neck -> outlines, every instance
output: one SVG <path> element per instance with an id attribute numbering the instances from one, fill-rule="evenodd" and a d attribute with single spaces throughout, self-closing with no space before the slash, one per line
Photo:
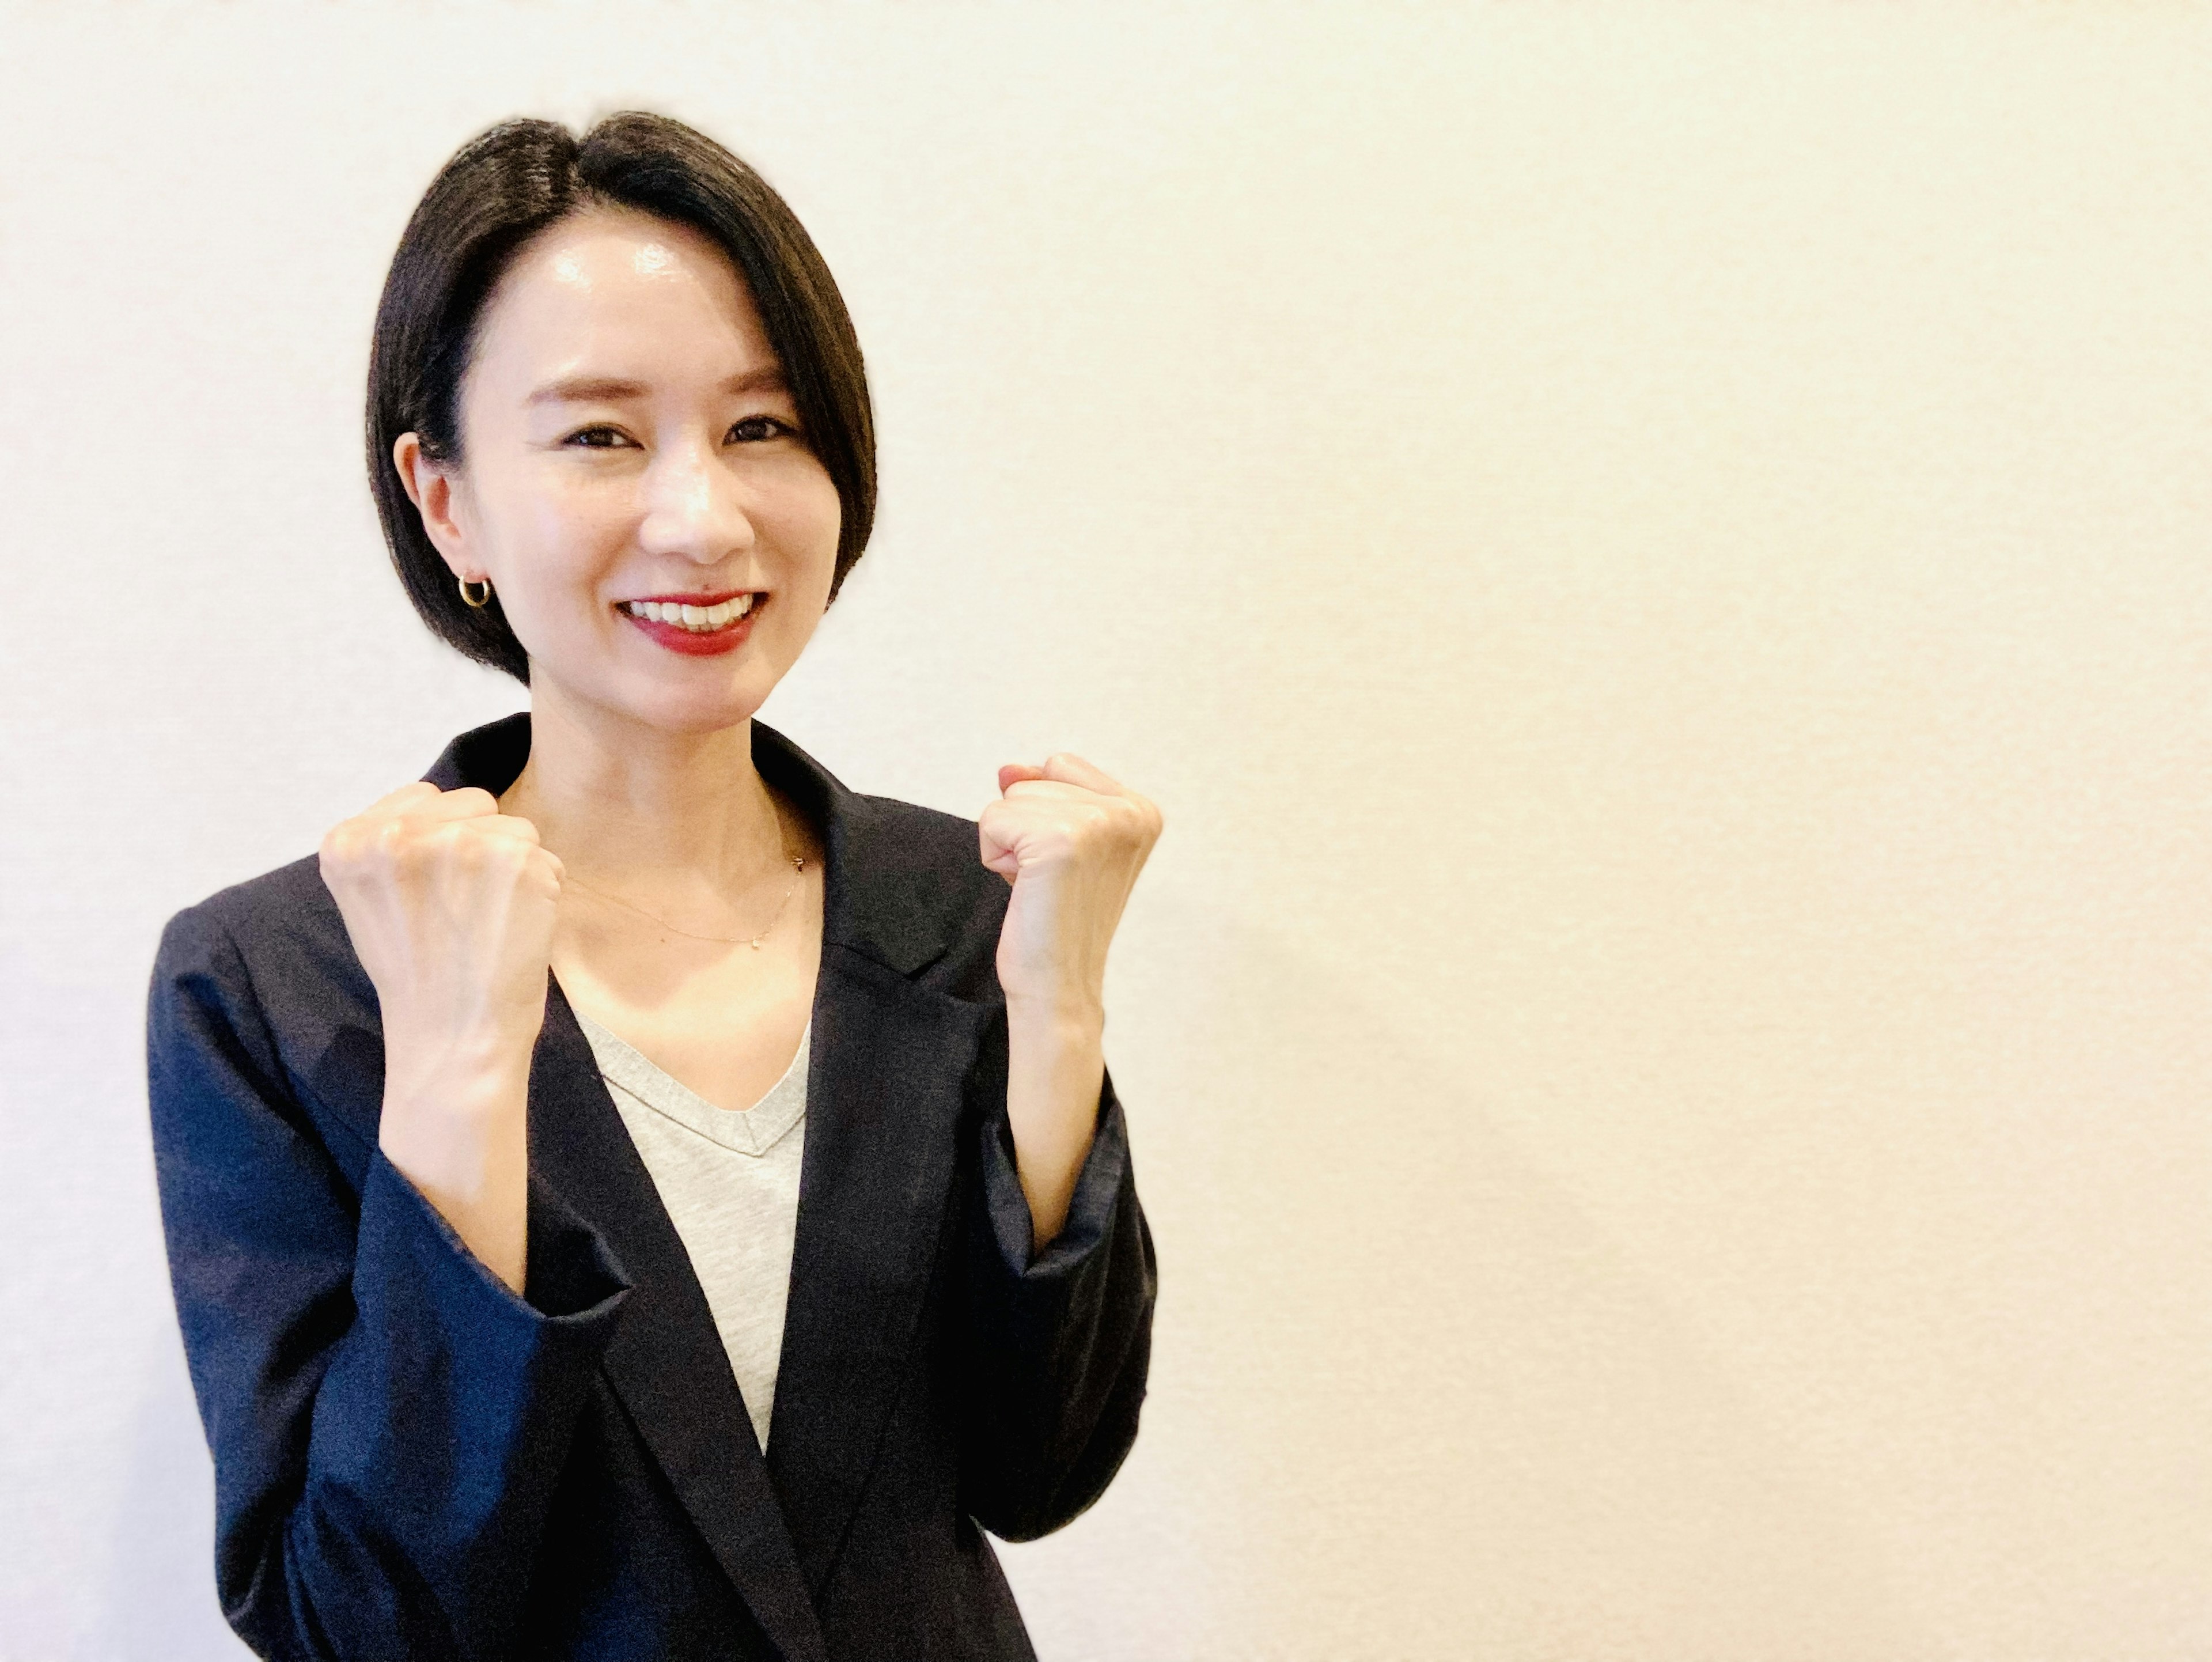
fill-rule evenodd
<path id="1" fill-rule="evenodd" d="M 688 734 L 653 728 L 581 704 L 548 687 L 532 689 L 531 752 L 523 771 L 500 800 L 501 811 L 532 820 L 546 847 L 585 882 L 607 882 L 630 894 L 705 886 L 719 892 L 744 886 L 773 867 L 788 868 L 785 831 L 772 794 L 753 764 L 750 719 L 728 728 Z"/>

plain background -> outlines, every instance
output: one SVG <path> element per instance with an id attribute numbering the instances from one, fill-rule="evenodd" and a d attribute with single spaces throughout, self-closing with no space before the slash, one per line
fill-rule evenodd
<path id="1" fill-rule="evenodd" d="M 398 228 L 441 160 L 494 119 L 658 107 L 722 137 L 786 192 L 839 274 L 871 359 L 883 437 L 881 531 L 812 649 L 763 714 L 855 786 L 974 814 L 1001 762 L 1076 749 L 1164 804 L 1170 822 L 1117 947 L 1109 1044 L 1164 1264 L 1155 1373 L 1139 1445 L 1107 1499 L 1060 1536 L 1005 1555 L 1047 1662 L 1237 1658 L 2145 1662 L 2212 1655 L 2212 9 L 2176 5 L 1635 3 L 1547 6 L 70 5 L 0 13 L 0 547 L 6 566 L 0 959 L 7 1121 L 0 1155 L 0 1654 L 9 1660 L 233 1656 L 210 1592 L 209 1474 L 168 1303 L 144 1122 L 141 1013 L 154 938 L 175 908 L 311 849 L 325 826 L 425 768 L 450 734 L 520 702 L 423 635 L 384 562 L 356 437 L 370 315 Z"/>

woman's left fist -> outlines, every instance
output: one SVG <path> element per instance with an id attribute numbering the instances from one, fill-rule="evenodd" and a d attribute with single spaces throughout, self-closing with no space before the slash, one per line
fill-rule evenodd
<path id="1" fill-rule="evenodd" d="M 999 768 L 1000 796 L 979 817 L 981 863 L 1013 885 L 996 958 L 997 971 L 1010 1008 L 1102 1025 L 1106 953 L 1135 880 L 1164 825 L 1156 804 L 1073 754 L 1052 755 L 1041 768 L 1015 763 Z"/>

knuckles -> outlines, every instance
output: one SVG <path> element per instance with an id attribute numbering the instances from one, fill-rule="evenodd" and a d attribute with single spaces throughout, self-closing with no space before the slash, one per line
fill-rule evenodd
<path id="1" fill-rule="evenodd" d="M 1019 782 L 1001 797 L 988 804 L 978 816 L 978 825 L 990 841 L 1006 845 L 1019 837 L 1036 860 L 1059 858 L 1105 861 L 1133 858 L 1142 861 L 1164 830 L 1164 816 L 1152 801 L 1137 794 L 1113 795 L 1095 792 L 1082 799 L 1058 794 L 1021 793 Z"/>
<path id="2" fill-rule="evenodd" d="M 495 797 L 477 787 L 447 793 L 420 781 L 420 788 L 408 788 L 379 809 L 341 822 L 326 831 L 319 846 L 319 863 L 325 880 L 334 887 L 353 890 L 416 886 L 441 879 L 514 883 L 527 876 L 557 891 L 562 872 L 559 861 L 544 848 L 538 827 L 527 820 L 498 815 Z M 461 810 L 457 817 L 409 811 L 432 805 Z"/>

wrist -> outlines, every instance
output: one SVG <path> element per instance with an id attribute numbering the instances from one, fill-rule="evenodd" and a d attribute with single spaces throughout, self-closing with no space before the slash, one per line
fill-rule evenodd
<path id="1" fill-rule="evenodd" d="M 1007 995 L 1006 1004 L 1010 1032 L 1019 1032 L 1033 1042 L 1042 1041 L 1057 1045 L 1096 1046 L 1102 1043 L 1105 1015 L 1102 999 L 1091 994 L 1063 991 L 1047 995 Z"/>
<path id="2" fill-rule="evenodd" d="M 526 1135 L 529 1056 L 499 1048 L 477 1055 L 459 1048 L 426 1053 L 398 1046 L 389 1052 L 378 1141 L 388 1156 L 418 1180 L 433 1177 L 452 1187 L 471 1190 L 485 1171 L 501 1163 L 508 1144 Z"/>
<path id="3" fill-rule="evenodd" d="M 463 1031 L 412 1026 L 402 1020 L 387 1023 L 385 1036 L 385 1098 L 387 1106 L 396 1101 L 452 1105 L 455 1111 L 474 1104 L 501 1101 L 517 1088 L 526 1089 L 538 1035 L 482 1026 Z"/>

